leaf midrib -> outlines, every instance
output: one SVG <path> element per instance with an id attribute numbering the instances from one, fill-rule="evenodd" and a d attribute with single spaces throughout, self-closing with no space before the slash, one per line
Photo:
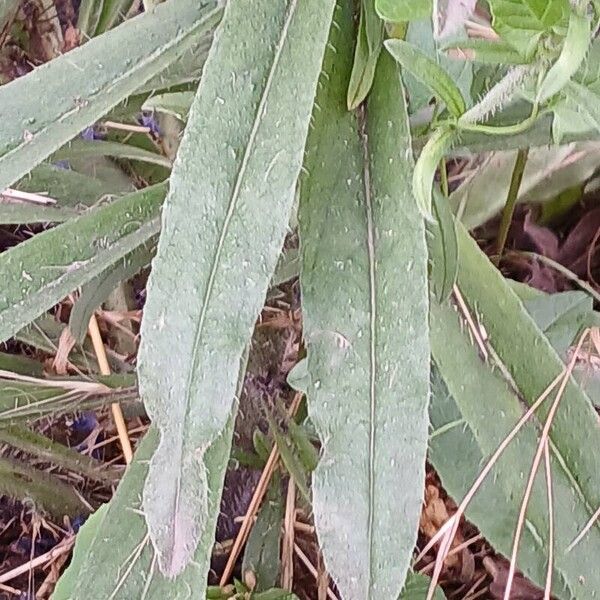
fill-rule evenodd
<path id="1" fill-rule="evenodd" d="M 366 131 L 366 122 L 365 107 L 358 112 L 358 129 L 363 155 L 363 179 L 366 221 L 366 239 L 369 268 L 369 294 L 370 314 L 369 329 L 370 337 L 369 356 L 370 360 L 369 389 L 369 405 L 370 409 L 369 430 L 369 471 L 368 475 L 369 491 L 368 526 L 367 534 L 368 538 L 368 590 L 371 590 L 373 575 L 373 541 L 375 490 L 375 465 L 376 431 L 376 335 L 377 307 L 375 266 L 375 244 L 373 206 L 368 138 Z"/>

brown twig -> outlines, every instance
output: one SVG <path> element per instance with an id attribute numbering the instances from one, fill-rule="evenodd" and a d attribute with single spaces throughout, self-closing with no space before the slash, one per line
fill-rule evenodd
<path id="1" fill-rule="evenodd" d="M 66 538 L 49 551 L 18 566 L 0 576 L 0 585 L 51 561 L 70 551 L 75 541 L 75 536 L 71 536 Z"/>
<path id="2" fill-rule="evenodd" d="M 589 329 L 582 334 L 564 375 L 554 401 L 552 404 L 547 416 L 533 461 L 522 502 L 515 532 L 504 596 L 504 600 L 510 600 L 510 595 L 516 569 L 516 561 L 519 544 L 525 521 L 526 513 L 535 480 L 544 450 L 544 446 L 548 443 L 549 432 L 565 389 L 571 375 L 583 343 L 589 334 Z"/>
<path id="3" fill-rule="evenodd" d="M 301 561 L 305 566 L 314 578 L 318 581 L 319 575 L 316 568 L 312 564 L 310 560 L 298 545 L 294 542 L 294 550 L 297 555 Z M 336 596 L 333 592 L 329 586 L 327 589 L 327 595 L 330 600 L 337 600 Z"/>
<path id="4" fill-rule="evenodd" d="M 111 372 L 107 357 L 105 348 L 100 333 L 97 320 L 93 314 L 90 321 L 88 330 L 98 362 L 99 368 L 102 375 L 110 375 Z M 121 444 L 124 457 L 127 464 L 131 463 L 133 456 L 133 452 L 122 410 L 119 404 L 115 402 L 111 404 L 111 409 Z"/>
<path id="5" fill-rule="evenodd" d="M 295 519 L 296 493 L 296 487 L 293 478 L 290 478 L 288 484 L 285 510 L 283 540 L 281 566 L 281 584 L 282 588 L 291 592 L 293 581 L 293 557 L 295 536 L 294 523 Z"/>

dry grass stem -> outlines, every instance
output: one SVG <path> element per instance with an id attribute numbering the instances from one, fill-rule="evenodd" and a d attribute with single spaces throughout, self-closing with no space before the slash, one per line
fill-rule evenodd
<path id="1" fill-rule="evenodd" d="M 38 567 L 54 560 L 60 556 L 70 551 L 75 541 L 75 536 L 71 536 L 64 539 L 52 549 L 45 553 L 28 561 L 1 575 L 0 576 L 0 584 L 2 584 L 13 579 Z"/>
<path id="2" fill-rule="evenodd" d="M 276 444 L 274 444 L 266 464 L 264 468 L 239 531 L 237 535 L 219 583 L 221 587 L 225 586 L 232 574 L 237 559 L 242 547 L 247 539 L 254 521 L 254 518 L 263 499 L 279 458 L 279 453 Z M 294 416 L 300 404 L 302 397 L 302 393 L 297 393 L 294 398 L 289 410 L 289 415 Z"/>
<path id="3" fill-rule="evenodd" d="M 110 375 L 111 372 L 107 357 L 105 348 L 100 333 L 97 320 L 93 314 L 90 321 L 88 330 L 98 362 L 99 368 L 102 375 Z M 111 409 L 121 445 L 126 464 L 131 463 L 133 456 L 133 452 L 127 428 L 121 408 L 118 403 L 111 403 Z"/>
<path id="4" fill-rule="evenodd" d="M 21 202 L 30 202 L 35 204 L 50 205 L 56 204 L 56 200 L 42 194 L 27 192 L 8 188 L 0 193 L 0 197 L 9 200 L 15 200 Z"/>
<path id="5" fill-rule="evenodd" d="M 545 475 L 547 492 L 549 521 L 548 528 L 548 563 L 545 588 L 544 589 L 544 600 L 550 600 L 551 596 L 552 578 L 554 555 L 554 519 L 553 500 L 552 477 L 550 456 L 548 440 L 545 441 L 544 448 L 544 453 Z"/>
<path id="6" fill-rule="evenodd" d="M 308 570 L 314 578 L 318 581 L 319 577 L 319 573 L 310 560 L 298 545 L 294 542 L 294 551 L 298 557 Z M 336 596 L 329 586 L 327 589 L 327 597 L 331 600 L 338 600 Z"/>
<path id="7" fill-rule="evenodd" d="M 575 351 L 562 378 L 556 397 L 549 410 L 535 454 L 521 505 L 514 537 L 509 568 L 504 596 L 504 600 L 510 600 L 510 596 L 516 568 L 516 560 L 521 536 L 525 521 L 526 513 L 535 480 L 545 447 L 548 441 L 550 429 L 567 384 L 571 375 L 583 343 L 589 334 L 589 329 L 583 332 L 580 338 Z"/>
<path id="8" fill-rule="evenodd" d="M 443 525 L 435 536 L 430 540 L 417 559 L 421 558 L 439 541 L 440 545 L 436 559 L 435 566 L 427 596 L 427 600 L 432 600 L 439 577 L 446 557 L 450 551 L 451 544 L 456 534 L 462 516 L 477 491 L 497 461 L 514 438 L 563 378 L 564 371 L 554 379 L 539 397 L 523 415 L 514 427 L 499 445 L 484 467 L 474 483 L 457 509 L 456 513 Z"/>
<path id="9" fill-rule="evenodd" d="M 292 592 L 293 576 L 293 557 L 295 537 L 294 523 L 295 519 L 296 491 L 296 487 L 292 477 L 288 482 L 284 521 L 283 526 L 284 530 L 283 537 L 281 565 L 281 587 L 288 591 Z"/>

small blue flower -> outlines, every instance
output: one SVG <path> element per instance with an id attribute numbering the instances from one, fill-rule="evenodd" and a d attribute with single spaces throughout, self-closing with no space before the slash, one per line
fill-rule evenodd
<path id="1" fill-rule="evenodd" d="M 155 113 L 142 113 L 138 118 L 138 122 L 143 126 L 149 128 L 152 135 L 159 137 L 161 134 L 160 128 L 154 114 Z"/>
<path id="2" fill-rule="evenodd" d="M 71 170 L 71 166 L 68 160 L 59 160 L 53 163 L 56 168 L 63 170 Z"/>
<path id="3" fill-rule="evenodd" d="M 82 525 L 85 523 L 88 517 L 87 515 L 77 515 L 72 519 L 71 524 L 74 533 L 77 533 Z"/>

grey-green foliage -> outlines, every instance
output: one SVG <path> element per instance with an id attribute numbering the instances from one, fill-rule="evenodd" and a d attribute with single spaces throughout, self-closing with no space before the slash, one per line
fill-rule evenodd
<path id="1" fill-rule="evenodd" d="M 0 191 L 11 184 L 130 94 L 179 58 L 197 33 L 211 29 L 219 21 L 221 10 L 214 5 L 203 5 L 194 0 L 164 3 L 150 12 L 130 20 L 122 26 L 36 69 L 27 75 L 0 87 L 0 104 L 3 108 L 3 127 L 0 136 Z"/>
<path id="2" fill-rule="evenodd" d="M 101 462 L 64 445 L 53 441 L 47 437 L 34 431 L 32 431 L 21 425 L 13 425 L 0 428 L 0 442 L 7 444 L 14 448 L 27 453 L 42 461 L 48 462 L 63 469 L 76 472 L 94 481 L 99 481 L 109 485 L 117 482 L 119 475 L 118 471 L 107 467 Z"/>
<path id="3" fill-rule="evenodd" d="M 211 509 L 213 523 L 204 534 L 196 554 L 197 562 L 193 562 L 179 575 L 173 579 L 165 578 L 159 571 L 155 552 L 149 538 L 141 502 L 141 492 L 147 473 L 149 460 L 158 445 L 159 435 L 155 428 L 151 428 L 137 448 L 134 460 L 128 469 L 110 503 L 97 510 L 80 530 L 70 566 L 60 579 L 53 595 L 53 600 L 88 600 L 92 598 L 111 598 L 115 600 L 130 600 L 137 597 L 146 600 L 196 600 L 203 597 L 206 584 L 207 559 L 214 541 L 214 529 L 223 481 L 221 464 L 228 453 L 232 432 L 232 423 L 230 419 L 222 435 L 207 451 L 209 505 Z"/>
<path id="4" fill-rule="evenodd" d="M 354 62 L 348 86 L 347 101 L 349 110 L 355 109 L 366 97 L 372 85 L 374 75 L 383 40 L 383 23 L 375 12 L 375 0 L 362 0 L 361 5 L 361 10 L 354 54 Z"/>
<path id="5" fill-rule="evenodd" d="M 426 600 L 430 583 L 430 579 L 426 576 L 419 574 L 420 573 L 409 572 L 406 579 L 404 588 L 399 600 Z M 445 598 L 441 588 L 437 587 L 432 600 L 444 600 Z"/>
<path id="6" fill-rule="evenodd" d="M 201 537 L 211 533 L 210 521 L 216 507 L 209 506 L 207 472 L 213 467 L 206 462 L 231 413 L 241 356 L 261 307 L 282 246 L 290 214 L 321 63 L 333 9 L 333 0 L 273 2 L 268 0 L 253 3 L 251 12 L 245 0 L 231 0 L 227 5 L 192 108 L 170 182 L 170 190 L 163 213 L 163 227 L 149 283 L 139 358 L 140 390 L 149 413 L 160 432 L 161 444 L 153 457 L 144 490 L 144 510 L 162 571 L 174 576 L 182 571 L 190 560 Z M 207 567 L 209 548 L 199 566 Z M 246 42 L 240 51 L 240 38 Z M 220 457 L 220 470 L 226 462 Z"/>
<path id="7" fill-rule="evenodd" d="M 151 262 L 153 256 L 152 243 L 139 246 L 82 287 L 81 294 L 74 304 L 69 319 L 69 328 L 74 338 L 81 343 L 83 342 L 92 314 L 109 296 L 121 281 L 126 281 Z"/>
<path id="8" fill-rule="evenodd" d="M 65 483 L 56 475 L 33 468 L 25 462 L 2 457 L 0 461 L 0 493 L 13 497 L 27 499 L 29 507 L 40 512 L 46 511 L 51 514 L 58 520 L 65 515 L 83 515 L 89 513 L 89 507 L 75 491 L 71 485 Z"/>
<path id="9" fill-rule="evenodd" d="M 450 75 L 467 102 L 470 103 L 470 91 L 473 80 L 473 65 L 470 61 L 452 60 L 440 49 L 439 44 L 434 38 L 432 19 L 410 21 L 406 35 L 406 41 L 423 52 L 434 61 Z M 404 76 L 409 100 L 409 111 L 413 113 L 428 105 L 433 96 L 432 91 L 407 71 Z"/>
<path id="10" fill-rule="evenodd" d="M 352 65 L 352 13 L 347 3 L 340 3 L 335 15 L 336 29 L 325 61 L 302 178 L 299 216 L 302 257 L 301 279 L 305 343 L 307 347 L 309 381 L 307 391 L 309 414 L 322 442 L 320 462 L 313 474 L 313 503 L 315 523 L 327 568 L 344 598 L 397 597 L 402 588 L 416 534 L 421 502 L 427 432 L 428 358 L 426 250 L 424 227 L 411 193 L 412 158 L 403 89 L 398 69 L 387 54 L 382 53 L 366 108 L 357 115 L 346 111 L 345 87 Z"/>
<path id="11" fill-rule="evenodd" d="M 439 306 L 434 303 L 431 308 L 431 329 L 432 351 L 436 367 L 433 374 L 431 417 L 433 431 L 431 436 L 429 457 L 441 478 L 445 488 L 454 498 L 461 499 L 475 480 L 485 462 L 519 419 L 523 411 L 520 401 L 498 370 L 494 371 L 491 364 L 482 362 L 475 347 L 461 330 L 457 313 L 448 306 Z M 600 582 L 592 572 L 591 558 L 600 551 L 600 530 L 594 527 L 584 543 L 569 553 L 565 551 L 577 532 L 591 516 L 589 505 L 560 456 L 570 443 L 554 431 L 551 435 L 555 527 L 553 593 L 559 598 L 588 597 L 588 593 L 599 588 Z M 535 418 L 506 450 L 466 513 L 496 550 L 509 555 L 525 484 L 536 449 L 540 426 Z M 540 473 L 530 502 L 519 557 L 519 567 L 537 583 L 544 586 L 548 553 L 548 511 L 544 476 Z M 585 581 L 581 581 L 581 573 L 586 573 Z M 459 464 L 456 456 L 462 456 Z"/>
<path id="12" fill-rule="evenodd" d="M 125 196 L 108 205 L 87 213 L 57 227 L 37 235 L 0 255 L 0 278 L 3 283 L 3 293 L 0 299 L 0 340 L 6 340 L 77 287 L 86 283 L 156 234 L 159 228 L 159 214 L 166 188 L 161 184 L 154 187 Z"/>

